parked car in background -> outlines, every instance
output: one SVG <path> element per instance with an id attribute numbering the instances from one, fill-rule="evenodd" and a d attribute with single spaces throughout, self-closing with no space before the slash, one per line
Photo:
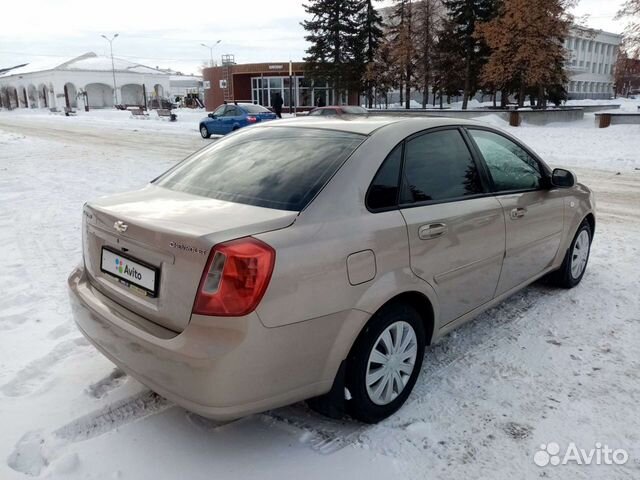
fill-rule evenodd
<path id="1" fill-rule="evenodd" d="M 335 116 L 354 115 L 365 116 L 369 115 L 369 111 L 360 106 L 326 106 L 324 107 L 317 107 L 311 110 L 308 114 L 308 116 Z"/>
<path id="2" fill-rule="evenodd" d="M 426 346 L 545 275 L 562 288 L 577 286 L 585 272 L 595 228 L 594 195 L 569 170 L 549 168 L 535 153 L 507 133 L 478 122 L 443 118 L 383 118 L 340 119 L 290 119 L 243 130 L 199 151 L 140 190 L 108 196 L 86 203 L 83 214 L 83 261 L 68 278 L 75 319 L 84 335 L 125 371 L 155 391 L 187 409 L 222 421 L 308 399 L 311 407 L 333 416 L 345 411 L 363 422 L 376 422 L 394 413 L 406 401 L 420 373 Z"/>
<path id="3" fill-rule="evenodd" d="M 241 103 L 227 104 L 225 103 L 217 108 L 205 118 L 201 120 L 199 127 L 202 138 L 209 138 L 211 134 L 219 135 L 223 135 L 239 129 L 243 127 L 265 121 L 277 119 L 276 114 L 272 112 L 263 106 L 249 103 Z"/>

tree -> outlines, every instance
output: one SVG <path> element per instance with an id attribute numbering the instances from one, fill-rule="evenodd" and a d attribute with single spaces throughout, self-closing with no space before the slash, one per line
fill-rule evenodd
<path id="1" fill-rule="evenodd" d="M 380 0 L 360 0 L 357 21 L 359 28 L 358 44 L 355 51 L 356 57 L 356 63 L 361 66 L 362 86 L 366 96 L 368 108 L 372 108 L 374 96 L 373 91 L 376 84 L 376 78 L 373 74 L 375 67 L 376 54 L 381 42 L 383 38 L 382 23 L 382 18 L 379 12 L 374 6 L 374 2 Z"/>
<path id="2" fill-rule="evenodd" d="M 375 99 L 384 99 L 385 108 L 388 107 L 388 92 L 397 87 L 398 72 L 392 55 L 390 42 L 385 38 L 377 49 L 373 64 L 367 64 L 367 68 L 365 75 L 375 83 Z"/>
<path id="3" fill-rule="evenodd" d="M 489 53 L 481 40 L 475 35 L 476 25 L 489 20 L 495 16 L 499 2 L 499 0 L 442 0 L 447 9 L 449 17 L 454 26 L 452 33 L 458 44 L 457 50 L 461 51 L 464 59 L 463 86 L 463 109 L 467 109 L 469 99 L 474 95 L 478 88 L 478 77 Z"/>
<path id="4" fill-rule="evenodd" d="M 404 92 L 405 108 L 410 109 L 411 89 L 414 85 L 414 73 L 415 49 L 413 31 L 412 4 L 412 0 L 396 0 L 397 4 L 393 9 L 390 21 L 391 25 L 389 32 L 391 39 L 391 49 L 393 57 L 399 71 L 399 76 L 398 83 L 400 91 L 400 102 L 402 103 Z"/>
<path id="5" fill-rule="evenodd" d="M 625 42 L 628 52 L 632 55 L 640 54 L 640 0 L 626 0 L 622 5 L 616 16 L 616 19 L 629 18 L 629 23 L 625 31 Z"/>
<path id="6" fill-rule="evenodd" d="M 482 80 L 496 89 L 517 91 L 519 105 L 523 106 L 527 90 L 532 89 L 538 92 L 539 106 L 546 106 L 547 90 L 552 89 L 556 98 L 568 80 L 565 68 L 567 52 L 563 45 L 564 38 L 568 35 L 572 22 L 572 16 L 566 11 L 575 4 L 575 0 L 509 0 L 502 5 L 498 16 L 478 26 L 476 36 L 488 46 L 491 52 L 487 62 L 482 71 Z"/>
<path id="7" fill-rule="evenodd" d="M 629 97 L 633 91 L 640 90 L 640 51 L 630 52 L 624 42 L 619 51 L 615 67 L 615 76 L 616 94 Z"/>
<path id="8" fill-rule="evenodd" d="M 439 95 L 441 107 L 443 95 L 450 96 L 458 95 L 463 88 L 464 80 L 463 76 L 465 63 L 462 54 L 462 50 L 461 46 L 455 37 L 455 32 L 457 27 L 450 18 L 444 18 L 434 47 L 433 64 L 434 77 L 433 82 L 433 93 Z"/>
<path id="9" fill-rule="evenodd" d="M 361 52 L 357 52 L 359 45 L 359 39 L 357 17 L 359 9 L 358 0 L 310 0 L 309 4 L 304 5 L 306 13 L 311 16 L 310 20 L 303 21 L 302 25 L 308 33 L 304 38 L 311 44 L 307 50 L 305 76 L 312 81 L 328 82 L 333 88 L 340 98 L 349 90 L 359 91 L 362 75 L 362 66 L 357 63 Z"/>
<path id="10" fill-rule="evenodd" d="M 414 5 L 414 27 L 416 58 L 416 82 L 423 95 L 422 108 L 425 108 L 428 101 L 429 91 L 433 76 L 433 63 L 437 38 L 437 26 L 441 21 L 442 12 L 440 0 L 421 0 Z"/>

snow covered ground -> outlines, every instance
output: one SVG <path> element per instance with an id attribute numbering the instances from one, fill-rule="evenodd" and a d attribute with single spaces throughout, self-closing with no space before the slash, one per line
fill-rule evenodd
<path id="1" fill-rule="evenodd" d="M 599 131 L 591 120 L 563 125 L 511 128 L 495 118 L 484 119 L 508 129 L 542 154 L 553 165 L 570 165 L 597 194 L 599 218 L 590 266 L 579 288 L 563 292 L 537 283 L 453 333 L 427 351 L 422 374 L 405 408 L 375 427 L 329 420 L 309 412 L 303 403 L 222 425 L 199 417 L 166 402 L 117 369 L 83 339 L 71 321 L 64 280 L 80 258 L 80 213 L 83 202 L 96 196 L 139 187 L 194 150 L 216 140 L 201 140 L 197 131 L 198 112 L 179 112 L 178 123 L 130 119 L 125 112 L 103 111 L 68 118 L 41 112 L 0 112 L 0 456 L 0 478 L 122 479 L 301 478 L 490 478 L 495 480 L 519 478 L 640 478 L 640 468 L 640 174 L 640 126 L 614 126 Z M 597 442 L 628 451 L 629 461 L 623 466 L 535 466 L 532 456 L 549 441 L 591 450 Z"/>

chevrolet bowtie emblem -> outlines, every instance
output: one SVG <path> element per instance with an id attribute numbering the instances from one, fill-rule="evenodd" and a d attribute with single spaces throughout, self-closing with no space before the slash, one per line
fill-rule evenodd
<path id="1" fill-rule="evenodd" d="M 120 221 L 116 221 L 113 226 L 118 232 L 123 233 L 127 230 L 128 226 L 127 224 L 122 221 L 118 220 Z"/>

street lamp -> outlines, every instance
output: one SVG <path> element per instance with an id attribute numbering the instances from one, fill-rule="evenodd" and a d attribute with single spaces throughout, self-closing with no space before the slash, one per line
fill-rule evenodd
<path id="1" fill-rule="evenodd" d="M 112 65 L 113 82 L 114 96 L 114 106 L 118 104 L 117 95 L 117 90 L 115 73 L 115 69 L 113 53 L 113 41 L 117 38 L 119 34 L 115 33 L 111 39 L 105 35 L 101 35 L 104 39 L 108 41 L 110 45 L 110 49 Z"/>
<path id="2" fill-rule="evenodd" d="M 211 46 L 204 43 L 201 43 L 201 47 L 202 46 L 209 49 L 210 51 L 210 67 L 212 67 L 214 66 L 213 59 L 213 50 L 221 41 L 222 40 L 218 40 L 212 45 Z"/>

